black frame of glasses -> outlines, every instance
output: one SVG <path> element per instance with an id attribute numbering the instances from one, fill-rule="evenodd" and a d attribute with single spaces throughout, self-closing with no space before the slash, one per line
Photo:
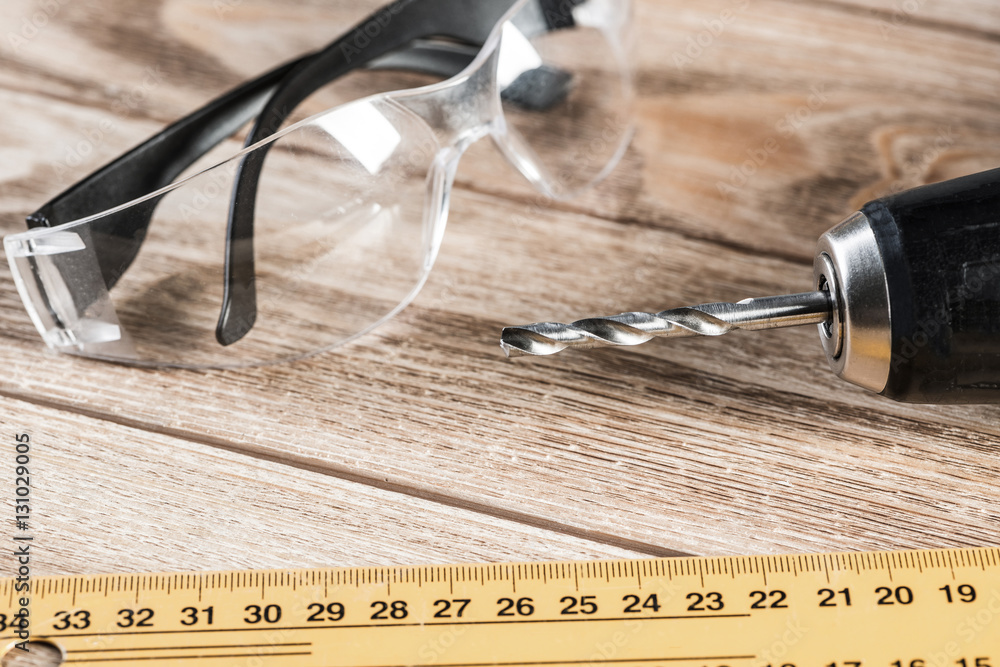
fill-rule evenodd
<path id="1" fill-rule="evenodd" d="M 456 75 L 472 62 L 498 22 L 518 0 L 396 0 L 360 22 L 326 47 L 279 66 L 217 98 L 65 190 L 26 219 L 29 228 L 52 227 L 108 211 L 170 185 L 187 168 L 250 121 L 255 120 L 244 144 L 249 147 L 275 134 L 304 100 L 336 79 L 356 69 L 398 69 L 426 73 L 446 78 Z M 223 347 L 241 340 L 253 327 L 256 317 L 256 303 L 253 234 L 258 182 L 269 145 L 244 157 L 237 170 L 231 199 L 227 231 L 223 304 L 215 335 Z M 160 197 L 156 197 L 106 216 L 102 225 L 105 231 L 91 239 L 106 288 L 110 290 L 127 270 L 139 252 Z M 573 27 L 572 9 L 584 0 L 534 0 L 550 30 Z M 74 298 L 87 300 L 89 295 L 81 294 Z"/>

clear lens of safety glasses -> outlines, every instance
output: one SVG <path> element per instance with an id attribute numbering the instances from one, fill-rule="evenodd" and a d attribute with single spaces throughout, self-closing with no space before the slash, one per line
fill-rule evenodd
<path id="1" fill-rule="evenodd" d="M 628 3 L 611 0 L 564 0 L 560 12 L 547 14 L 538 0 L 522 0 L 495 30 L 477 58 L 462 74 L 434 86 L 373 97 L 330 110 L 297 124 L 221 164 L 142 199 L 86 219 L 6 237 L 5 247 L 20 293 L 37 328 L 51 347 L 70 354 L 141 364 L 192 367 L 236 367 L 301 357 L 348 341 L 390 318 L 414 298 L 434 262 L 447 215 L 448 193 L 459 156 L 470 142 L 491 132 L 503 150 L 528 178 L 550 195 L 564 196 L 601 178 L 620 157 L 631 133 L 631 81 L 628 66 Z M 263 164 L 255 199 L 251 256 L 255 307 L 234 328 L 246 333 L 222 345 L 217 332 L 225 301 L 228 212 L 241 167 L 254 162 Z M 230 323 L 242 313 L 224 312 Z"/>
<path id="2" fill-rule="evenodd" d="M 530 181 L 555 198 L 570 197 L 604 177 L 618 163 L 634 132 L 631 15 L 629 0 L 564 0 L 556 5 L 565 13 L 554 14 L 531 2 L 520 10 L 504 29 L 498 80 L 502 93 L 505 126 L 493 133 L 500 147 Z M 539 21 L 539 13 L 547 20 Z"/>
<path id="3" fill-rule="evenodd" d="M 154 197 L 158 202 L 139 255 L 109 291 L 102 259 L 115 244 L 128 241 L 117 236 L 124 217 L 141 214 L 145 207 L 137 202 L 122 210 L 52 229 L 36 230 L 5 239 L 6 249 L 32 317 L 48 344 L 61 351 L 120 361 L 186 366 L 237 366 L 302 356 L 343 342 L 383 322 L 413 297 L 431 268 L 441 210 L 427 205 L 429 195 L 441 190 L 443 174 L 433 164 L 439 147 L 428 125 L 390 100 L 378 99 L 349 104 L 313 118 L 255 150 L 268 152 L 258 192 L 254 233 L 257 316 L 248 334 L 232 345 L 222 346 L 215 337 L 223 296 L 227 214 L 235 174 L 245 154 L 208 170 Z"/>

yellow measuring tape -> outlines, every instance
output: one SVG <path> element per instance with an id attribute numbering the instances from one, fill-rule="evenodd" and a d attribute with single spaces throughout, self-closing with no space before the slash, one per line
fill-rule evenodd
<path id="1" fill-rule="evenodd" d="M 29 636 L 61 647 L 66 664 L 132 664 L 195 667 L 319 666 L 384 667 L 419 665 L 442 667 L 656 666 L 745 667 L 1000 667 L 1000 548 L 934 551 L 719 558 L 691 558 L 588 562 L 56 577 L 33 579 L 28 594 L 14 579 L 0 582 L 0 634 L 9 648 L 15 643 L 26 602 Z"/>

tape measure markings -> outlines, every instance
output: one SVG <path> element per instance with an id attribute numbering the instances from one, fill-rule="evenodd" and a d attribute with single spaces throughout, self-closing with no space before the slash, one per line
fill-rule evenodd
<path id="1" fill-rule="evenodd" d="M 34 579 L 31 588 L 32 634 L 61 645 L 73 664 L 142 661 L 165 665 L 247 665 L 247 658 L 272 658 L 290 666 L 371 667 L 548 667 L 553 665 L 691 663 L 691 667 L 732 667 L 729 663 L 752 661 L 756 667 L 1000 667 L 1000 548 L 941 551 L 667 559 L 572 563 L 536 563 L 278 571 L 49 577 Z M 17 608 L 15 580 L 1 580 L 0 599 L 7 598 L 7 609 L 0 608 L 0 640 L 16 641 L 9 615 Z"/>
<path id="2" fill-rule="evenodd" d="M 851 554 L 822 554 L 820 564 L 810 561 L 815 555 L 714 558 L 709 559 L 681 558 L 664 561 L 651 559 L 642 561 L 601 561 L 581 564 L 586 568 L 582 575 L 588 579 L 622 579 L 639 578 L 636 571 L 619 574 L 610 571 L 616 564 L 655 567 L 654 576 L 680 577 L 698 574 L 703 580 L 702 562 L 721 567 L 719 561 L 738 563 L 743 566 L 758 560 L 765 566 L 722 572 L 733 577 L 744 574 L 805 574 L 822 572 L 828 577 L 833 572 L 853 572 L 858 574 L 883 570 L 891 573 L 893 565 L 899 570 L 914 569 L 922 573 L 925 568 L 948 568 L 951 575 L 955 577 L 953 553 L 962 557 L 961 567 L 977 566 L 982 570 L 1000 565 L 1000 548 L 980 548 L 962 550 Z M 62 586 L 73 585 L 72 594 L 77 594 L 77 585 L 89 587 L 78 592 L 90 594 L 92 584 L 97 592 L 144 591 L 165 589 L 168 577 L 176 590 L 229 588 L 232 593 L 237 589 L 309 585 L 305 578 L 322 572 L 325 576 L 336 575 L 335 586 L 390 585 L 394 582 L 388 577 L 396 577 L 396 583 L 437 583 L 441 581 L 427 576 L 433 566 L 389 568 L 338 568 L 317 570 L 124 575 L 80 575 L 61 577 L 37 577 L 33 583 L 33 594 L 65 594 Z M 483 576 L 498 565 L 461 565 L 457 569 L 473 568 L 475 577 L 468 579 L 484 584 L 494 581 L 534 581 L 542 578 L 527 570 L 516 575 L 494 570 L 491 577 Z M 575 584 L 579 587 L 578 563 L 543 563 L 538 566 L 546 568 L 546 579 L 565 579 L 567 575 L 558 576 L 554 568 L 560 565 L 573 567 Z M 0 583 L 0 595 L 12 595 L 13 579 L 2 579 Z M 860 558 L 870 559 L 876 557 L 880 562 L 861 564 Z M 788 558 L 789 569 L 775 567 Z M 423 575 L 420 582 L 413 579 L 419 571 Z M 831 564 L 826 560 L 832 555 L 838 562 Z M 905 557 L 909 562 L 896 561 L 897 556 Z M 682 568 L 698 568 L 685 572 Z M 48 588 L 38 590 L 39 584 Z M 281 581 L 272 580 L 280 575 Z"/>

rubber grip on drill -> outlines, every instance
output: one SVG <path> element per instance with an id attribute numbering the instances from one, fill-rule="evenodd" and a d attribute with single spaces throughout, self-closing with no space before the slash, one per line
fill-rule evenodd
<path id="1" fill-rule="evenodd" d="M 862 210 L 871 222 L 883 261 L 889 293 L 892 351 L 888 382 L 882 394 L 900 401 L 920 403 L 1000 403 L 1000 168 L 985 172 L 918 188 L 870 202 Z"/>

